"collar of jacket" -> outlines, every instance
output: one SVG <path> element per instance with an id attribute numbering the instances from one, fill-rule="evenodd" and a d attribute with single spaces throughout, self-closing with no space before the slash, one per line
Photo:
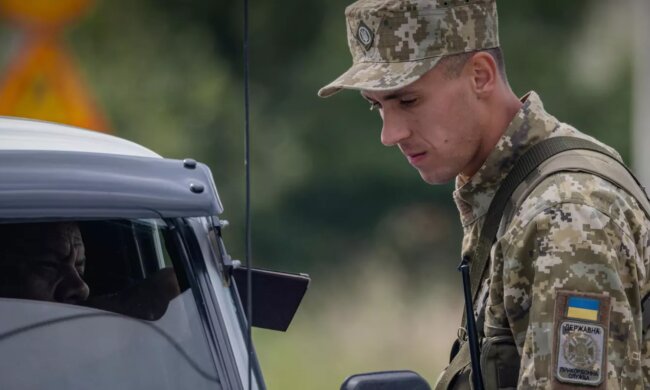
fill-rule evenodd
<path id="1" fill-rule="evenodd" d="M 523 105 L 517 113 L 481 167 L 471 178 L 467 179 L 457 176 L 456 181 L 456 189 L 452 195 L 460 213 L 462 225 L 466 227 L 472 224 L 486 214 L 490 203 L 501 183 L 513 167 L 518 158 L 538 142 L 549 137 L 559 124 L 557 119 L 545 111 L 540 97 L 532 90 L 522 98 Z"/>

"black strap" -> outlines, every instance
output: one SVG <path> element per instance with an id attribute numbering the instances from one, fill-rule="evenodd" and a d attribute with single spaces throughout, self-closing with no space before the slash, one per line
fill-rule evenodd
<path id="1" fill-rule="evenodd" d="M 470 278 L 472 299 L 475 306 L 478 295 L 478 290 L 485 274 L 492 245 L 496 239 L 498 231 L 504 211 L 514 192 L 527 177 L 548 159 L 562 152 L 579 149 L 592 151 L 600 153 L 620 163 L 630 174 L 636 182 L 640 186 L 635 177 L 623 163 L 607 149 L 585 139 L 564 136 L 545 139 L 534 145 L 517 160 L 514 166 L 503 181 L 491 202 L 479 234 L 478 242 L 473 251 L 470 261 Z M 436 385 L 436 390 L 448 389 L 457 374 L 470 365 L 470 358 L 468 342 L 462 342 L 458 352 L 454 357 Z M 463 314 L 462 327 L 466 326 L 465 310 Z"/>
<path id="2" fill-rule="evenodd" d="M 480 231 L 478 242 L 474 249 L 470 263 L 470 278 L 472 299 L 475 306 L 478 295 L 479 288 L 486 271 L 492 245 L 496 239 L 499 227 L 506 207 L 514 192 L 529 175 L 539 168 L 541 164 L 560 153 L 578 149 L 596 152 L 608 157 L 622 166 L 630 175 L 641 191 L 628 187 L 635 185 L 631 182 L 626 184 L 622 187 L 635 196 L 645 196 L 643 188 L 629 169 L 609 150 L 588 140 L 572 137 L 563 136 L 546 139 L 533 146 L 519 158 L 500 186 L 490 204 Z M 452 360 L 436 386 L 436 390 L 448 388 L 458 373 L 467 368 L 470 364 L 468 342 L 460 344 L 460 350 Z M 650 209 L 648 205 L 647 198 L 637 199 L 638 200 L 650 218 Z M 466 318 L 464 312 L 462 326 L 466 327 Z M 544 174 L 550 174 L 561 171 L 548 170 Z M 568 165 L 574 164 L 569 161 Z"/>
<path id="3" fill-rule="evenodd" d="M 490 204 L 480 233 L 478 242 L 473 252 L 471 259 L 470 278 L 473 301 L 476 302 L 479 288 L 486 271 L 491 247 L 495 240 L 504 210 L 514 191 L 539 165 L 552 156 L 565 151 L 578 149 L 589 150 L 601 153 L 618 161 L 616 157 L 608 150 L 588 140 L 574 137 L 562 136 L 546 139 L 536 144 L 520 157 L 502 183 Z M 462 327 L 464 327 L 466 320 L 464 317 Z"/>

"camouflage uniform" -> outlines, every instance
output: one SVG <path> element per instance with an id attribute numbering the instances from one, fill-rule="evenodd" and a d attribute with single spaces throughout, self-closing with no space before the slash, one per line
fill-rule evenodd
<path id="1" fill-rule="evenodd" d="M 607 389 L 642 389 L 650 385 L 650 338 L 642 333 L 641 316 L 641 300 L 649 291 L 648 274 L 650 270 L 649 233 L 650 223 L 634 198 L 607 181 L 587 173 L 564 173 L 553 175 L 543 181 L 524 201 L 491 250 L 490 272 L 482 290 L 487 296 L 485 311 L 484 333 L 487 337 L 513 334 L 521 359 L 518 389 L 551 389 L 555 294 L 558 289 L 607 294 L 611 297 L 611 312 L 608 344 Z M 476 241 L 490 202 L 499 186 L 517 159 L 534 144 L 546 138 L 566 135 L 594 140 L 545 112 L 538 96 L 532 91 L 527 97 L 523 106 L 478 172 L 467 181 L 458 177 L 454 199 L 459 209 L 464 230 L 463 253 L 468 254 Z"/>
<path id="2" fill-rule="evenodd" d="M 634 198 L 608 181 L 587 173 L 554 174 L 540 183 L 518 209 L 492 249 L 489 274 L 481 290 L 476 314 L 485 312 L 484 332 L 486 337 L 503 335 L 513 337 L 521 359 L 518 389 L 544 389 L 553 387 L 554 331 L 556 291 L 564 290 L 597 294 L 607 300 L 609 333 L 606 341 L 607 365 L 601 372 L 609 389 L 643 389 L 646 382 L 650 388 L 650 361 L 648 355 L 648 341 L 641 329 L 641 300 L 648 292 L 648 220 Z M 381 91 L 399 89 L 414 82 L 437 64 L 444 56 L 499 47 L 496 0 L 360 0 L 346 8 L 346 29 L 353 64 L 347 71 L 317 93 L 322 97 L 330 96 L 342 89 Z M 564 135 L 593 139 L 558 121 L 544 111 L 538 96 L 530 92 L 523 106 L 479 171 L 466 182 L 459 178 L 454 197 L 460 211 L 464 229 L 463 254 L 469 254 L 477 240 L 488 206 L 498 187 L 518 158 L 531 146 L 545 138 Z"/>

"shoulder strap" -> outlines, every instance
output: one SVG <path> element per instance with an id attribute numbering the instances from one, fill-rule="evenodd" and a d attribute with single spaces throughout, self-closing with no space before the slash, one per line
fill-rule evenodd
<path id="1" fill-rule="evenodd" d="M 578 153 L 570 151 L 560 153 L 541 163 L 536 172 L 530 175 L 513 193 L 505 209 L 497 235 L 497 239 L 503 235 L 503 230 L 512 219 L 514 214 L 537 186 L 548 177 L 560 172 L 584 172 L 601 178 L 624 190 L 634 198 L 646 215 L 650 219 L 650 203 L 644 188 L 624 164 L 617 159 L 593 151 L 582 151 Z"/>
<path id="2" fill-rule="evenodd" d="M 503 235 L 505 229 L 514 216 L 514 214 L 537 186 L 548 177 L 560 172 L 585 172 L 603 179 L 624 190 L 636 200 L 648 219 L 650 219 L 650 201 L 645 189 L 631 171 L 621 161 L 610 155 L 605 156 L 601 153 L 583 150 L 578 153 L 570 151 L 558 153 L 540 164 L 536 172 L 526 178 L 525 183 L 521 183 L 512 195 L 506 207 L 497 235 L 497 239 Z M 642 331 L 647 334 L 650 329 L 650 292 L 642 298 Z"/>
<path id="3" fill-rule="evenodd" d="M 503 181 L 490 204 L 480 233 L 478 242 L 473 252 L 471 260 L 470 278 L 473 301 L 476 301 L 479 288 L 487 267 L 491 247 L 495 240 L 506 206 L 513 203 L 517 204 L 545 177 L 555 172 L 569 170 L 587 171 L 604 177 L 609 180 L 610 175 L 620 180 L 614 182 L 634 196 L 642 205 L 646 211 L 650 213 L 650 204 L 641 186 L 629 169 L 606 149 L 590 141 L 579 138 L 562 136 L 546 139 L 533 146 L 519 158 L 510 172 Z M 467 342 L 465 342 L 454 357 L 436 385 L 435 390 L 448 389 L 457 373 L 469 366 L 470 362 Z M 590 151 L 601 157 L 601 161 L 608 161 L 613 168 L 598 170 L 603 164 L 597 163 L 585 170 L 585 164 L 575 166 L 574 161 L 561 158 L 551 159 L 561 153 L 577 149 Z M 541 174 L 536 177 L 537 181 L 522 186 L 522 183 L 548 159 L 547 165 L 543 166 Z M 523 186 L 523 192 L 514 195 L 518 198 L 514 203 L 511 199 L 515 190 L 521 191 Z M 463 313 L 462 327 L 466 327 L 466 317 Z M 621 169 L 627 171 L 627 175 L 618 175 Z"/>
<path id="4" fill-rule="evenodd" d="M 469 343 L 464 341 L 457 353 L 443 372 L 435 385 L 434 390 L 448 390 L 453 382 L 458 381 L 456 378 L 459 373 L 469 368 L 471 364 L 471 359 L 469 349 Z M 468 377 L 468 383 L 470 382 Z"/>
<path id="5" fill-rule="evenodd" d="M 550 138 L 540 142 L 531 147 L 525 154 L 520 157 L 497 191 L 488 209 L 485 220 L 480 233 L 479 238 L 471 259 L 470 277 L 473 300 L 476 300 L 479 287 L 487 267 L 491 247 L 495 239 L 505 208 L 514 192 L 524 180 L 546 160 L 560 153 L 571 150 L 580 149 L 593 151 L 615 159 L 607 149 L 585 139 L 564 136 Z M 465 320 L 462 325 L 465 326 Z"/>
<path id="6" fill-rule="evenodd" d="M 626 191 L 635 198 L 650 219 L 650 203 L 644 189 L 628 168 L 605 148 L 589 140 L 572 137 L 554 137 L 542 141 L 532 147 L 520 157 L 497 191 L 488 209 L 471 261 L 470 277 L 473 300 L 476 301 L 479 288 L 485 274 L 491 247 L 495 240 L 502 221 L 509 221 L 517 208 L 541 181 L 552 174 L 563 171 L 588 172 L 611 182 Z M 436 389 L 447 389 L 456 375 L 471 364 L 466 341 L 438 381 Z M 466 319 L 463 315 L 462 327 L 466 327 Z M 569 153 L 573 150 L 581 150 L 581 153 Z M 644 303 L 649 301 L 646 296 Z"/>

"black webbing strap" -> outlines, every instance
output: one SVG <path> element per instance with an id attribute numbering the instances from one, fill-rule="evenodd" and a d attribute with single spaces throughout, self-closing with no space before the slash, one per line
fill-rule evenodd
<path id="1" fill-rule="evenodd" d="M 470 265 L 470 278 L 473 301 L 476 302 L 478 291 L 487 267 L 491 247 L 495 240 L 504 210 L 513 193 L 522 182 L 542 163 L 551 157 L 559 153 L 571 150 L 580 149 L 598 152 L 617 160 L 607 149 L 585 139 L 565 136 L 546 139 L 536 144 L 520 157 L 497 191 L 489 207 L 480 233 L 478 242 L 472 254 Z M 463 328 L 465 325 L 465 318 L 463 318 Z"/>
<path id="2" fill-rule="evenodd" d="M 578 149 L 596 152 L 604 155 L 615 161 L 628 172 L 641 191 L 631 188 L 635 184 L 616 183 L 636 197 L 643 197 L 643 199 L 637 199 L 646 213 L 650 218 L 650 207 L 642 187 L 629 168 L 608 150 L 588 140 L 573 137 L 563 136 L 546 139 L 533 146 L 516 161 L 514 166 L 502 183 L 490 204 L 480 233 L 478 242 L 472 253 L 470 261 L 470 279 L 472 299 L 475 306 L 479 288 L 485 274 L 492 245 L 496 239 L 505 208 L 516 190 L 527 177 L 553 156 L 563 152 Z M 435 388 L 437 390 L 448 389 L 458 374 L 470 366 L 470 355 L 467 341 L 460 345 L 459 351 L 452 359 L 446 370 L 440 378 Z M 572 166 L 573 162 L 566 163 L 566 168 L 581 168 Z M 466 326 L 465 311 L 463 314 L 462 327 Z M 551 174 L 563 170 L 563 169 L 546 172 Z"/>
<path id="3" fill-rule="evenodd" d="M 588 140 L 572 137 L 563 136 L 550 138 L 539 142 L 533 146 L 516 161 L 514 166 L 502 183 L 491 202 L 479 235 L 479 239 L 470 258 L 470 279 L 472 299 L 475 306 L 480 285 L 486 270 L 491 248 L 496 238 L 504 211 L 514 192 L 525 179 L 544 162 L 555 155 L 566 151 L 580 149 L 598 152 L 618 161 L 608 150 Z M 441 376 L 435 388 L 437 390 L 448 389 L 457 374 L 470 365 L 470 356 L 467 340 L 461 345 L 459 350 L 450 363 L 446 370 Z M 466 328 L 466 315 L 464 310 L 461 327 Z"/>

